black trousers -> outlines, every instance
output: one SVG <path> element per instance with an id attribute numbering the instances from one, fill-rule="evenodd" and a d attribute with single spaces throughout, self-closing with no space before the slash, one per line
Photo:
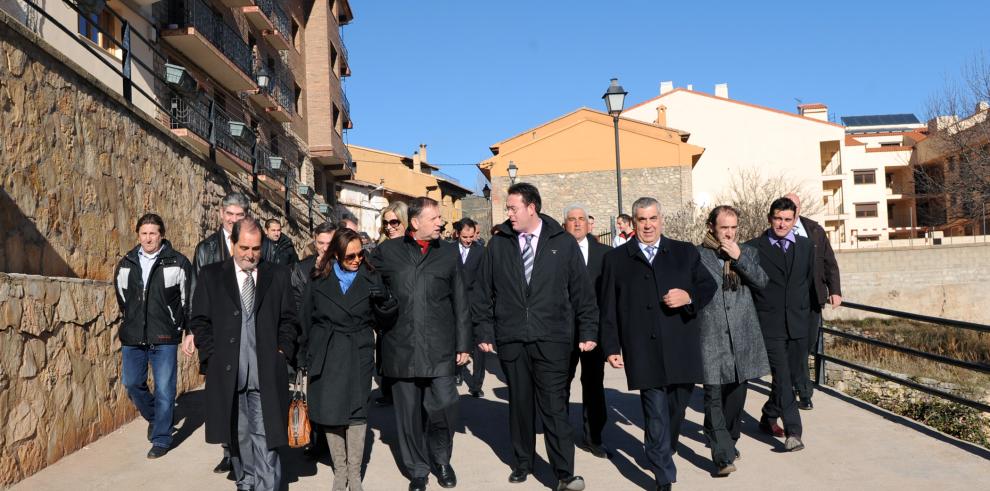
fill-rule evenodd
<path id="1" fill-rule="evenodd" d="M 655 476 L 656 484 L 661 485 L 676 482 L 676 469 L 673 459 L 681 428 L 694 386 L 693 384 L 677 384 L 641 390 L 641 403 L 644 416 L 645 430 L 644 449 L 651 469 Z"/>
<path id="2" fill-rule="evenodd" d="M 782 418 L 786 436 L 799 436 L 803 434 L 800 413 L 793 388 L 794 384 L 792 375 L 800 370 L 802 358 L 807 358 L 807 338 L 794 339 L 772 338 L 764 338 L 772 376 L 770 397 L 764 405 L 762 411 L 764 417 L 771 420 Z"/>
<path id="3" fill-rule="evenodd" d="M 705 410 L 704 429 L 705 434 L 708 439 L 713 462 L 720 466 L 734 462 L 736 454 L 736 443 L 740 437 L 741 431 L 741 418 L 744 408 L 747 392 L 748 382 L 740 382 L 717 385 L 704 385 L 704 406 Z"/>
<path id="4" fill-rule="evenodd" d="M 810 377 L 809 357 L 807 356 L 802 358 L 802 362 L 798 372 L 794 377 L 795 384 L 794 388 L 800 397 L 806 399 L 811 399 L 814 389 L 814 382 Z M 822 314 L 820 309 L 811 308 L 811 321 L 807 339 L 808 355 L 814 354 L 817 348 L 822 319 Z"/>
<path id="5" fill-rule="evenodd" d="M 606 422 L 606 415 L 607 411 L 603 385 L 605 357 L 600 346 L 588 352 L 582 352 L 578 349 L 573 350 L 571 354 L 567 385 L 567 398 L 569 402 L 571 385 L 576 374 L 576 370 L 579 360 L 581 365 L 581 375 L 582 405 L 584 436 L 586 442 L 596 445 L 602 445 L 602 432 Z"/>
<path id="6" fill-rule="evenodd" d="M 449 465 L 452 452 L 452 447 L 458 397 L 454 376 L 429 378 L 393 379 L 392 389 L 397 426 L 397 436 L 402 462 L 411 478 L 428 477 L 432 465 Z"/>
<path id="7" fill-rule="evenodd" d="M 535 449 L 535 414 L 538 410 L 544 430 L 544 436 L 550 463 L 558 479 L 572 476 L 574 471 L 574 446 L 571 427 L 567 415 L 567 387 L 569 363 L 572 346 L 568 343 L 536 342 L 523 343 L 519 342 L 499 345 L 499 358 L 507 380 L 509 392 L 510 434 L 516 463 L 514 469 L 533 472 Z"/>
<path id="8" fill-rule="evenodd" d="M 458 367 L 459 373 L 470 391 L 478 391 L 482 389 L 486 371 L 487 358 L 488 354 L 482 351 L 475 345 L 471 354 L 471 363 Z"/>

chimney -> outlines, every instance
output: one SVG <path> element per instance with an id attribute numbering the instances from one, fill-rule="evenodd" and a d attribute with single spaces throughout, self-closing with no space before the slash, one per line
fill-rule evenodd
<path id="1" fill-rule="evenodd" d="M 426 144 L 420 144 L 419 147 L 419 154 L 421 162 L 428 162 Z"/>
<path id="2" fill-rule="evenodd" d="M 728 87 L 728 83 L 721 83 L 715 85 L 715 96 L 727 99 L 729 98 Z"/>
<path id="3" fill-rule="evenodd" d="M 417 173 L 421 173 L 421 158 L 418 151 L 413 153 L 412 159 L 413 163 L 413 171 Z"/>
<path id="4" fill-rule="evenodd" d="M 662 81 L 660 84 L 660 95 L 662 95 L 672 91 L 674 87 L 673 86 L 673 82 L 671 81 Z"/>
<path id="5" fill-rule="evenodd" d="M 798 112 L 801 116 L 828 122 L 828 110 L 827 105 L 819 103 L 810 103 L 808 104 L 802 104 L 798 106 Z"/>
<path id="6" fill-rule="evenodd" d="M 687 90 L 689 91 L 693 91 L 693 84 L 688 84 L 686 87 Z"/>
<path id="7" fill-rule="evenodd" d="M 656 123 L 658 126 L 665 127 L 667 126 L 667 107 L 661 104 L 657 106 L 657 118 Z"/>

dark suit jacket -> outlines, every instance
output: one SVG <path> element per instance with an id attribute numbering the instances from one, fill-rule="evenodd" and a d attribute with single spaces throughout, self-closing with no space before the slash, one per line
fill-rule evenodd
<path id="1" fill-rule="evenodd" d="M 810 311 L 814 288 L 814 251 L 811 240 L 796 235 L 796 243 L 790 247 L 786 255 L 768 239 L 769 230 L 746 243 L 759 251 L 760 263 L 768 278 L 767 286 L 760 289 L 752 289 L 753 297 L 764 338 L 777 339 L 798 339 L 807 337 L 810 321 Z"/>
<path id="2" fill-rule="evenodd" d="M 629 390 L 654 388 L 681 383 L 702 383 L 703 377 L 700 338 L 700 328 L 696 320 L 697 313 L 710 302 L 716 291 L 716 282 L 701 262 L 699 252 L 692 244 L 662 237 L 652 266 L 640 249 L 638 240 L 632 240 L 605 254 L 601 284 L 602 289 L 600 302 L 602 342 L 605 355 L 623 354 Z M 690 296 L 693 303 L 676 309 L 670 309 L 663 304 L 662 297 L 672 288 L 684 289 Z"/>
<path id="3" fill-rule="evenodd" d="M 827 302 L 828 296 L 833 294 L 841 295 L 840 280 L 840 273 L 835 255 L 824 229 L 815 221 L 804 217 L 800 217 L 801 222 L 807 232 L 814 247 L 815 262 L 814 267 L 814 292 L 817 303 L 816 307 L 820 307 Z"/>
<path id="4" fill-rule="evenodd" d="M 235 396 L 242 320 L 240 289 L 236 278 L 233 259 L 204 266 L 200 272 L 190 324 L 199 353 L 201 364 L 206 366 L 206 439 L 208 443 L 236 443 L 236 435 L 231 434 L 232 423 L 236 420 Z M 287 445 L 287 419 L 289 400 L 287 373 L 287 364 L 294 354 L 298 328 L 288 268 L 263 261 L 258 266 L 255 301 L 257 361 L 261 400 L 268 447 L 272 448 Z"/>
<path id="5" fill-rule="evenodd" d="M 601 280 L 605 255 L 612 250 L 612 247 L 601 243 L 596 240 L 592 240 L 593 236 L 588 234 L 588 258 L 587 267 L 589 279 L 595 293 L 596 304 L 600 303 L 601 299 Z M 596 342 L 601 345 L 601 335 Z"/>
<path id="6" fill-rule="evenodd" d="M 467 261 L 461 264 L 463 277 L 466 285 L 469 290 L 474 283 L 484 254 L 484 246 L 475 241 L 469 249 Z M 460 246 L 458 242 L 457 246 L 458 256 L 460 253 Z"/>

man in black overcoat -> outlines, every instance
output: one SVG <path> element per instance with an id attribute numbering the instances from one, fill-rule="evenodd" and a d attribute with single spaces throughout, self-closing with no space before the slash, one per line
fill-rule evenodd
<path id="1" fill-rule="evenodd" d="M 262 228 L 255 219 L 247 217 L 235 223 L 231 230 L 232 258 L 203 267 L 199 276 L 190 323 L 202 364 L 206 367 L 206 440 L 210 443 L 228 444 L 238 489 L 271 490 L 280 489 L 281 468 L 276 448 L 287 444 L 287 418 L 289 402 L 287 365 L 294 353 L 298 329 L 288 267 L 261 261 Z"/>
<path id="2" fill-rule="evenodd" d="M 399 303 L 399 315 L 393 326 L 382 326 L 382 374 L 394 380 L 392 390 L 401 461 L 410 477 L 409 491 L 425 491 L 431 469 L 442 488 L 456 486 L 456 476 L 450 464 L 457 402 L 455 369 L 468 362 L 471 348 L 471 330 L 467 290 L 464 284 L 456 245 L 439 240 L 442 221 L 438 202 L 422 196 L 408 202 L 409 234 L 385 241 L 372 252 L 370 261 Z"/>
<path id="3" fill-rule="evenodd" d="M 605 358 L 600 344 L 590 351 L 581 351 L 578 346 L 579 340 L 575 339 L 570 361 L 567 387 L 569 400 L 571 384 L 575 376 L 578 362 L 581 366 L 582 412 L 584 434 L 583 441 L 577 446 L 599 458 L 607 458 L 611 455 L 602 443 L 602 433 L 606 420 L 607 410 L 603 385 L 604 377 Z M 599 297 L 602 268 L 605 254 L 613 248 L 600 243 L 588 233 L 587 220 L 587 211 L 580 205 L 570 205 L 564 211 L 564 230 L 575 238 L 587 269 L 590 283 L 595 293 L 596 305 Z"/>
<path id="4" fill-rule="evenodd" d="M 640 390 L 645 426 L 645 452 L 656 480 L 657 490 L 668 489 L 677 478 L 673 457 L 681 426 L 694 384 L 703 382 L 700 336 L 697 314 L 713 297 L 718 286 L 701 262 L 699 253 L 693 245 L 662 236 L 663 220 L 657 199 L 646 197 L 634 201 L 632 212 L 636 237 L 606 254 L 602 273 L 601 310 L 602 341 L 608 362 L 615 368 L 625 368 L 629 390 Z"/>
<path id="5" fill-rule="evenodd" d="M 527 183 L 518 183 L 509 188 L 506 200 L 508 220 L 500 225 L 486 248 L 478 280 L 473 288 L 472 317 L 475 321 L 480 350 L 486 352 L 496 351 L 507 379 L 509 394 L 510 431 L 515 460 L 509 479 L 511 483 L 524 482 L 533 470 L 535 455 L 535 413 L 537 408 L 542 421 L 549 460 L 558 481 L 557 490 L 583 490 L 585 485 L 582 477 L 574 475 L 574 443 L 567 415 L 567 388 L 570 357 L 576 337 L 580 351 L 591 351 L 596 347 L 598 336 L 598 312 L 593 291 L 581 253 L 573 237 L 566 233 L 556 221 L 541 213 L 541 199 L 537 188 Z"/>
<path id="6" fill-rule="evenodd" d="M 772 375 L 771 395 L 763 408 L 759 426 L 762 431 L 775 436 L 785 436 L 785 451 L 797 451 L 804 448 L 802 437 L 803 430 L 796 398 L 793 390 L 794 376 L 802 367 L 802 358 L 807 359 L 808 328 L 810 321 L 814 284 L 814 248 L 809 239 L 794 234 L 793 227 L 797 214 L 797 206 L 789 198 L 779 198 L 772 203 L 768 214 L 769 230 L 746 243 L 759 251 L 761 265 L 768 277 L 768 284 L 763 288 L 752 291 L 766 347 Z M 776 424 L 778 417 L 783 419 L 783 432 Z"/>

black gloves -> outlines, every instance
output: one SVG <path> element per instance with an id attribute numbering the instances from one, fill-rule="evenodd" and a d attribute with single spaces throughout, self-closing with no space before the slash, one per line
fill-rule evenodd
<path id="1" fill-rule="evenodd" d="M 376 304 L 380 304 L 386 301 L 390 298 L 389 292 L 383 286 L 377 285 L 373 285 L 369 287 L 369 296 L 372 302 Z"/>

